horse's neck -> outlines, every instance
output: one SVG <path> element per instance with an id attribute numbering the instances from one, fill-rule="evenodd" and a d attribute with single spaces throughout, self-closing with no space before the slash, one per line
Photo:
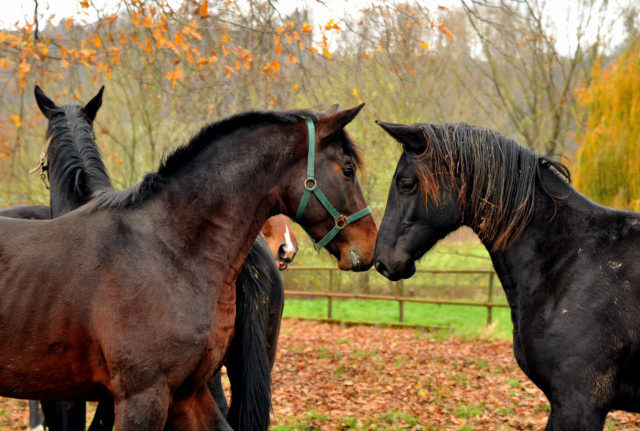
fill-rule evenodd
<path id="1" fill-rule="evenodd" d="M 69 184 L 57 184 L 54 179 L 50 181 L 50 201 L 51 213 L 53 218 L 63 215 L 81 206 L 86 202 L 78 193 L 75 181 Z"/>
<path id="2" fill-rule="evenodd" d="M 77 150 L 79 146 L 96 156 L 85 157 L 84 165 L 79 162 L 72 167 L 67 167 L 67 172 L 63 172 L 57 165 L 55 170 L 50 165 L 49 170 L 50 196 L 50 205 L 53 217 L 57 217 L 76 209 L 88 202 L 93 193 L 103 190 L 112 190 L 113 188 L 105 166 L 102 160 L 96 144 L 90 132 L 85 132 L 85 139 L 75 144 L 73 151 L 63 149 L 54 142 L 48 150 L 50 163 L 55 160 L 59 163 L 61 158 L 70 157 L 76 157 L 80 159 L 82 150 Z M 84 187 L 79 186 L 78 181 L 84 181 Z M 82 188 L 86 191 L 87 195 L 82 195 Z"/>
<path id="3" fill-rule="evenodd" d="M 167 213 L 176 230 L 186 241 L 190 251 L 220 263 L 228 262 L 228 273 L 236 275 L 272 208 L 280 206 L 279 193 L 286 170 L 292 165 L 291 154 L 300 149 L 293 149 L 293 139 L 290 134 L 277 136 L 272 135 L 258 142 L 250 137 L 212 145 L 196 156 L 191 166 L 175 176 L 168 188 L 165 203 Z"/>
<path id="4" fill-rule="evenodd" d="M 516 307 L 520 296 L 531 298 L 543 289 L 548 289 L 546 281 L 560 275 L 563 270 L 565 261 L 581 248 L 585 246 L 583 236 L 588 225 L 597 218 L 611 210 L 593 203 L 551 172 L 542 170 L 542 182 L 556 198 L 554 199 L 541 191 L 537 191 L 533 217 L 518 239 L 505 249 L 498 251 L 492 251 L 493 244 L 490 239 L 484 242 L 491 256 L 495 270 L 502 284 L 511 308 Z"/>

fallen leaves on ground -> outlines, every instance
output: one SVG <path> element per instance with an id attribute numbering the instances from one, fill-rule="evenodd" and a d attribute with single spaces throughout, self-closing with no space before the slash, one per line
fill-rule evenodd
<path id="1" fill-rule="evenodd" d="M 363 430 L 544 430 L 549 409 L 547 399 L 524 375 L 516 365 L 510 342 L 460 339 L 413 329 L 391 329 L 359 326 L 344 327 L 333 324 L 285 319 L 281 331 L 276 364 L 273 371 L 273 429 L 282 431 Z M 28 418 L 27 401 L 0 398 L 0 430 L 25 430 Z M 609 415 L 606 429 L 627 430 L 640 430 L 640 416 L 623 412 L 614 412 Z"/>
<path id="2" fill-rule="evenodd" d="M 332 324 L 286 319 L 283 323 L 273 375 L 274 427 L 289 430 L 403 429 L 412 430 L 544 430 L 549 411 L 548 403 L 541 391 L 527 379 L 515 362 L 510 341 L 463 340 L 413 329 L 393 329 L 357 326 L 347 328 Z M 615 429 L 640 430 L 640 416 L 622 412 L 612 412 L 607 423 Z"/>

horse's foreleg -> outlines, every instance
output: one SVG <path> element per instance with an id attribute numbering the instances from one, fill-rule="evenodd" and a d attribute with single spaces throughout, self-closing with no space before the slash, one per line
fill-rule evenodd
<path id="1" fill-rule="evenodd" d="M 115 431 L 158 431 L 163 430 L 167 417 L 170 400 L 170 395 L 168 387 L 165 384 L 157 385 L 119 400 L 115 402 Z"/>
<path id="2" fill-rule="evenodd" d="M 62 402 L 42 401 L 41 404 L 46 426 L 49 431 L 84 431 L 86 426 L 86 406 L 84 401 L 67 402 Z"/>
<path id="3" fill-rule="evenodd" d="M 100 401 L 98 405 L 93 419 L 88 431 L 111 431 L 113 428 L 115 419 L 114 414 L 114 404 L 112 398 L 108 398 Z"/>
<path id="4" fill-rule="evenodd" d="M 602 411 L 585 404 L 577 405 L 567 400 L 564 400 L 560 403 L 551 403 L 551 413 L 547 421 L 546 431 L 602 431 L 604 427 L 607 411 Z"/>
<path id="5" fill-rule="evenodd" d="M 218 372 L 211 377 L 207 383 L 215 402 L 221 411 L 222 415 L 226 417 L 228 413 L 229 408 L 226 396 L 221 380 L 221 374 L 219 370 Z"/>
<path id="6" fill-rule="evenodd" d="M 205 431 L 214 430 L 233 431 L 229 425 L 215 402 L 211 393 L 207 385 L 202 385 L 194 394 L 187 398 L 176 402 L 169 411 L 168 424 L 170 429 L 179 430 Z"/>
<path id="7" fill-rule="evenodd" d="M 40 411 L 40 406 L 39 401 L 35 400 L 29 400 L 29 431 L 44 431 L 44 427 L 42 415 Z"/>

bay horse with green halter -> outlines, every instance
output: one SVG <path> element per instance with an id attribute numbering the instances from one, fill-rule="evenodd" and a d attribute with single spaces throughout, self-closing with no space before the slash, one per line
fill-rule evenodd
<path id="1" fill-rule="evenodd" d="M 425 124 L 405 125 L 380 122 L 381 127 L 402 144 L 403 150 L 391 184 L 387 205 L 376 243 L 375 264 L 378 271 L 392 280 L 410 277 L 415 271 L 415 263 L 440 239 L 461 225 L 471 226 L 488 250 L 509 302 L 513 326 L 513 346 L 516 360 L 526 375 L 544 392 L 552 405 L 546 430 L 602 430 L 608 412 L 613 409 L 640 412 L 640 270 L 640 214 L 603 207 L 590 201 L 569 185 L 569 171 L 564 165 L 526 149 L 513 140 L 496 132 L 464 124 Z"/>
<path id="2" fill-rule="evenodd" d="M 234 281 L 263 223 L 271 215 L 282 213 L 293 216 L 300 203 L 310 165 L 316 167 L 313 185 L 323 189 L 332 209 L 340 214 L 338 219 L 319 200 L 310 200 L 298 221 L 313 238 L 334 237 L 326 246 L 343 270 L 364 270 L 371 266 L 376 229 L 354 173 L 360 160 L 356 146 L 344 130 L 362 106 L 322 117 L 311 111 L 249 112 L 207 126 L 186 145 L 173 152 L 155 173 L 147 174 L 139 184 L 125 191 L 103 191 L 86 205 L 59 218 L 45 221 L 0 218 L 0 396 L 52 400 L 99 400 L 109 393 L 115 402 L 115 430 L 162 430 L 166 424 L 175 429 L 229 429 L 204 383 L 220 368 L 234 331 L 236 291 Z M 26 322 L 25 310 L 34 306 L 46 311 L 35 321 Z"/>
<path id="3" fill-rule="evenodd" d="M 236 281 L 237 309 L 234 335 L 225 362 L 229 376 L 232 402 L 230 410 L 218 372 L 208 383 L 217 404 L 235 430 L 246 430 L 268 429 L 271 406 L 271 369 L 274 363 L 284 299 L 284 287 L 276 266 L 270 257 L 269 249 L 260 235 L 249 252 Z M 103 86 L 93 99 L 84 106 L 74 104 L 58 106 L 36 85 L 35 97 L 41 111 L 48 120 L 47 147 L 41 164 L 43 177 L 49 180 L 51 206 L 37 205 L 21 205 L 0 210 L 0 216 L 18 218 L 45 220 L 62 215 L 87 203 L 97 190 L 111 190 L 112 186 L 95 139 L 93 122 L 102 103 Z M 69 402 L 42 402 L 43 419 L 40 415 L 37 400 L 29 403 L 30 416 L 29 425 L 31 430 L 41 429 L 45 426 L 52 431 L 85 431 L 85 401 Z M 100 403 L 89 431 L 112 430 L 114 417 L 112 399 L 105 399 Z M 283 223 L 272 221 L 281 217 L 288 224 L 288 217 L 277 215 L 269 218 L 262 229 L 268 241 L 279 243 L 287 241 L 286 231 L 277 228 Z"/>

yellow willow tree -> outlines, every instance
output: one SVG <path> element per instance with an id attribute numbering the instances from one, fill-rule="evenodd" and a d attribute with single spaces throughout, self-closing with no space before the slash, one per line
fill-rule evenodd
<path id="1" fill-rule="evenodd" d="M 585 111 L 585 124 L 578 134 L 579 149 L 577 155 L 575 174 L 575 184 L 577 188 L 591 198 L 604 205 L 640 211 L 640 158 L 638 154 L 640 147 L 640 37 L 637 36 L 614 64 L 602 69 L 599 63 L 595 63 L 592 84 L 587 88 L 578 89 L 579 106 Z"/>

